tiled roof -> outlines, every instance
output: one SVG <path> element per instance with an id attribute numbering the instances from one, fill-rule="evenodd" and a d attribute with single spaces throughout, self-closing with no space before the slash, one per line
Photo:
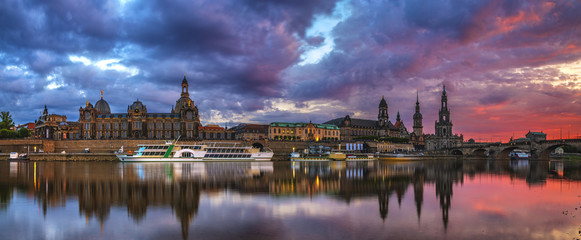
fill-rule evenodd
<path id="1" fill-rule="evenodd" d="M 224 130 L 226 129 L 217 125 L 209 125 L 207 126 L 199 126 L 198 129 L 201 130 Z"/>
<path id="2" fill-rule="evenodd" d="M 275 127 L 305 127 L 309 124 L 313 124 L 315 128 L 329 129 L 333 130 L 337 130 L 339 129 L 336 125 L 332 124 L 328 124 L 326 123 L 322 124 L 312 123 L 304 123 L 298 122 L 300 123 L 279 122 L 274 122 L 270 123 L 270 126 Z"/>
<path id="3" fill-rule="evenodd" d="M 355 118 L 351 118 L 351 126 L 354 127 L 374 128 L 377 127 L 377 121 L 373 120 L 359 119 Z M 332 120 L 331 120 L 324 123 L 325 124 L 332 124 L 336 125 L 340 127 L 344 127 L 344 118 L 337 118 Z"/>

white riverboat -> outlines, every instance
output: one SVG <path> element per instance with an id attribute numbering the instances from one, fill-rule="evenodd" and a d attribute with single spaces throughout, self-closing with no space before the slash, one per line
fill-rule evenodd
<path id="1" fill-rule="evenodd" d="M 122 162 L 168 162 L 181 161 L 185 162 L 190 161 L 270 161 L 274 155 L 273 151 L 268 148 L 261 149 L 250 146 L 246 146 L 239 143 L 220 142 L 210 143 L 184 144 L 177 144 L 174 142 L 170 141 L 163 144 L 148 144 L 138 145 L 138 150 L 132 154 L 128 154 L 121 151 L 116 155 Z"/>
<path id="2" fill-rule="evenodd" d="M 514 160 L 521 159 L 529 159 L 531 156 L 532 155 L 528 152 L 523 150 L 517 149 L 516 149 L 509 153 L 509 155 L 510 159 Z"/>

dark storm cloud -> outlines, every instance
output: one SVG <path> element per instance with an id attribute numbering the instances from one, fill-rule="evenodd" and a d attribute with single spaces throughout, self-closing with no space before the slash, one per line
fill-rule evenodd
<path id="1" fill-rule="evenodd" d="M 69 119 L 76 120 L 77 108 L 89 100 L 93 103 L 99 99 L 99 90 L 104 90 L 113 111 L 123 112 L 136 98 L 142 99 L 151 112 L 167 112 L 179 97 L 181 80 L 185 73 L 190 85 L 190 94 L 204 117 L 210 118 L 217 111 L 226 118 L 248 113 L 254 121 L 314 120 L 319 122 L 348 114 L 371 119 L 376 118 L 377 104 L 383 95 L 388 100 L 390 117 L 393 122 L 398 109 L 410 128 L 418 88 L 425 123 L 435 121 L 442 83 L 446 82 L 456 130 L 469 132 L 476 124 L 483 132 L 529 124 L 511 120 L 509 126 L 497 127 L 499 119 L 514 117 L 515 112 L 524 111 L 536 116 L 559 116 L 578 109 L 578 75 L 563 72 L 557 65 L 578 62 L 581 57 L 581 3 L 577 1 L 542 2 L 538 1 L 458 1 L 454 0 L 360 1 L 301 0 L 221 1 L 118 1 L 114 0 L 76 1 L 71 0 L 33 1 L 5 0 L 0 5 L 0 79 L 4 87 L 0 89 L 0 109 L 15 112 L 16 121 L 31 121 L 46 102 L 57 113 L 70 115 Z M 344 107 L 307 114 L 272 106 L 276 99 L 295 103 L 295 110 L 305 110 L 310 101 L 333 101 Z M 319 17 L 344 15 L 328 34 L 316 33 L 312 36 L 306 32 Z M 298 64 L 306 55 L 301 54 L 323 47 L 332 48 L 312 64 Z M 473 116 L 481 120 L 478 124 L 472 121 Z"/>
<path id="2" fill-rule="evenodd" d="M 24 82 L 34 86 L 34 92 L 53 91 L 45 88 L 55 82 L 64 87 L 85 92 L 72 101 L 82 105 L 85 97 L 94 102 L 100 89 L 104 89 L 113 109 L 121 110 L 142 93 L 152 106 L 174 102 L 179 96 L 180 75 L 186 73 L 198 99 L 212 99 L 228 95 L 246 104 L 226 103 L 213 107 L 239 111 L 252 111 L 263 108 L 266 97 L 281 96 L 282 90 L 280 72 L 294 64 L 300 55 L 300 43 L 295 34 L 302 36 L 316 14 L 327 14 L 334 8 L 334 1 L 274 2 L 253 2 L 249 4 L 238 1 L 215 2 L 211 1 L 129 1 L 125 4 L 115 1 L 9 1 L 0 4 L 0 20 L 1 37 L 0 62 L 3 69 L 17 67 L 26 71 L 28 82 L 22 79 L 10 80 L 2 75 L 2 82 L 10 81 L 9 87 L 0 90 L 6 99 L 17 99 L 11 95 L 24 93 Z M 118 63 L 138 71 L 134 76 L 112 69 L 104 70 L 95 65 L 99 60 L 122 59 Z M 146 96 L 142 91 L 155 90 L 173 90 L 175 100 L 169 100 Z M 87 58 L 92 64 L 86 66 L 78 62 L 73 63 L 69 59 L 70 55 Z M 9 100 L 2 103 L 4 109 L 16 104 L 16 100 Z M 17 119 L 31 119 L 32 114 Z M 56 76 L 56 80 L 47 80 L 49 76 Z M 244 98 L 253 98 L 258 100 L 249 102 Z M 75 109 L 71 109 L 66 114 L 74 114 Z M 159 88 L 151 87 L 146 83 L 152 83 Z M 216 89 L 206 93 L 202 89 Z"/>
<path id="3" fill-rule="evenodd" d="M 390 105 L 390 116 L 394 116 L 397 109 L 403 108 L 409 122 L 415 100 L 414 88 L 419 88 L 424 111 L 424 120 L 429 123 L 437 116 L 438 100 L 442 82 L 446 82 L 455 108 L 453 112 L 472 111 L 478 107 L 495 109 L 507 107 L 499 104 L 513 103 L 515 112 L 539 112 L 532 105 L 539 99 L 544 99 L 544 105 L 559 105 L 562 98 L 557 96 L 562 89 L 546 84 L 561 74 L 558 69 L 538 71 L 533 68 L 553 64 L 570 63 L 581 59 L 580 39 L 576 37 L 581 33 L 578 27 L 580 15 L 570 13 L 581 10 L 580 2 L 570 1 L 554 3 L 547 2 L 497 1 L 464 2 L 460 1 L 351 1 L 352 14 L 347 20 L 340 23 L 333 30 L 335 49 L 324 57 L 316 66 L 304 66 L 291 68 L 287 74 L 294 87 L 289 91 L 293 97 L 303 100 L 316 99 L 321 96 L 346 101 L 374 95 L 377 100 L 384 94 L 394 100 Z M 377 111 L 374 101 L 361 106 L 366 112 L 373 113 Z M 472 123 L 460 116 L 455 117 L 469 128 Z M 521 69 L 526 72 L 514 77 L 514 69 Z M 504 115 L 495 115 L 490 119 L 502 119 Z M 527 90 L 519 89 L 527 85 Z M 577 97 L 567 94 L 571 99 Z"/>
<path id="4" fill-rule="evenodd" d="M 58 52 L 69 52 L 83 51 L 88 49 L 95 50 L 106 50 L 112 47 L 118 30 L 113 4 L 109 1 L 106 5 L 101 1 L 17 1 L 7 0 L 0 4 L 0 28 L 3 34 L 0 40 L 5 47 L 5 51 L 23 52 L 23 50 L 36 49 L 43 49 Z"/>
<path id="5" fill-rule="evenodd" d="M 178 56 L 184 57 L 191 54 L 206 53 L 235 54 L 242 53 L 237 36 L 237 30 L 230 24 L 234 24 L 233 20 L 225 16 L 229 6 L 224 7 L 217 4 L 201 1 L 136 1 L 129 3 L 124 29 L 124 33 L 131 42 L 137 43 L 147 48 L 153 48 L 159 56 L 165 57 Z"/>
<path id="6" fill-rule="evenodd" d="M 278 7 L 283 2 L 255 2 L 249 6 L 236 1 L 217 3 L 210 1 L 180 2 L 149 1 L 129 4 L 130 9 L 125 26 L 126 36 L 131 42 L 139 44 L 151 52 L 151 61 L 170 58 L 183 61 L 183 65 L 193 65 L 192 69 L 185 66 L 184 72 L 196 71 L 191 79 L 202 88 L 219 87 L 233 93 L 253 97 L 268 96 L 272 97 L 281 95 L 280 72 L 295 63 L 300 55 L 298 40 L 294 37 L 295 33 L 302 34 L 315 13 L 329 12 L 333 6 L 329 0 L 322 4 L 315 1 L 307 1 L 308 4 L 294 4 L 289 9 Z M 152 81 L 164 82 L 168 80 L 167 71 L 162 69 L 146 69 L 151 76 L 165 76 L 161 78 L 153 78 Z M 162 70 L 165 74 L 155 73 Z"/>
<path id="7" fill-rule="evenodd" d="M 322 0 L 318 1 L 306 0 L 244 0 L 245 5 L 256 11 L 259 15 L 266 16 L 273 22 L 288 21 L 289 28 L 290 32 L 296 32 L 301 36 L 305 36 L 305 30 L 310 26 L 313 19 L 317 14 L 328 14 L 333 10 L 336 0 Z"/>

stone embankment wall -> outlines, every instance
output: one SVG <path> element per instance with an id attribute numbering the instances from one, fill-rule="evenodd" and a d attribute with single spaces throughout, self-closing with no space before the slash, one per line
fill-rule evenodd
<path id="1" fill-rule="evenodd" d="M 119 161 L 115 154 L 111 153 L 68 153 L 64 154 L 60 153 L 34 153 L 29 155 L 30 161 Z"/>
<path id="2" fill-rule="evenodd" d="M 4 153 L 17 152 L 22 153 L 30 151 L 31 152 L 38 151 L 43 148 L 43 140 L 23 139 L 4 139 L 0 140 L 0 153 Z"/>

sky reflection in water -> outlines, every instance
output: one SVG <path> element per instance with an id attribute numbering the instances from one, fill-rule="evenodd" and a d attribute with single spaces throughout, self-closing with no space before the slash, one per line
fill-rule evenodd
<path id="1" fill-rule="evenodd" d="M 577 216 L 581 211 L 580 164 L 575 162 L 541 161 L 440 160 L 419 162 L 275 163 L 131 163 L 0 162 L 0 239 L 222 239 L 234 237 L 244 239 L 479 239 L 575 239 L 580 237 L 581 222 Z"/>

